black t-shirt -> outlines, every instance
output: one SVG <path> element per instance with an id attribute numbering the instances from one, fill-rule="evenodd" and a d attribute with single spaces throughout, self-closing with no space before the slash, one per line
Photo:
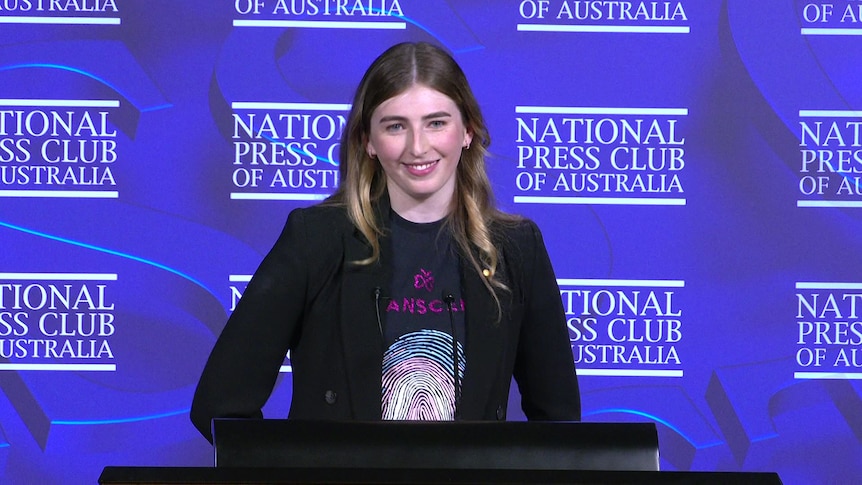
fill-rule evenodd
<path id="1" fill-rule="evenodd" d="M 458 390 L 453 379 L 455 362 L 459 367 L 458 389 L 462 380 L 466 363 L 464 352 L 465 333 L 464 314 L 465 304 L 461 292 L 459 259 L 451 234 L 443 228 L 443 221 L 418 224 L 406 220 L 391 211 L 391 238 L 394 256 L 392 277 L 386 297 L 381 304 L 381 309 L 385 314 L 384 334 L 387 347 L 383 359 L 382 392 L 382 418 L 392 420 L 454 420 Z M 457 336 L 457 358 L 454 358 L 452 332 Z"/>

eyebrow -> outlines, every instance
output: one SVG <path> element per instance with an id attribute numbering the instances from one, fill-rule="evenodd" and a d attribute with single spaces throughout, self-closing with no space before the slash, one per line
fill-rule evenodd
<path id="1" fill-rule="evenodd" d="M 428 114 L 422 117 L 422 120 L 426 120 L 440 118 L 449 117 L 453 116 L 449 112 L 445 111 L 440 111 Z M 395 121 L 407 121 L 407 118 L 403 116 L 393 115 L 391 116 L 385 116 L 380 119 L 379 123 L 385 123 Z"/>

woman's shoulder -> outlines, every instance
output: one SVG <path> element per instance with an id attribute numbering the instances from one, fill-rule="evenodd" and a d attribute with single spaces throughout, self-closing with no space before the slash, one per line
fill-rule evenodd
<path id="1" fill-rule="evenodd" d="M 288 224 L 294 221 L 299 222 L 307 228 L 315 230 L 328 230 L 347 229 L 352 228 L 352 224 L 349 219 L 346 210 L 343 206 L 325 203 L 319 203 L 311 206 L 293 209 L 288 216 Z"/>
<path id="2" fill-rule="evenodd" d="M 532 219 L 517 215 L 504 214 L 493 219 L 490 224 L 491 230 L 500 243 L 513 242 L 516 244 L 527 243 L 535 241 L 537 237 L 541 237 L 541 233 L 536 223 Z"/>

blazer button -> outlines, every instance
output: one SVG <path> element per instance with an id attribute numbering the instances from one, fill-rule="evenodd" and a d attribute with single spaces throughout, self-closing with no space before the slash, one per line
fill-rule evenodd
<path id="1" fill-rule="evenodd" d="M 327 404 L 332 405 L 336 403 L 337 399 L 337 394 L 336 392 L 331 390 L 327 390 L 325 393 L 325 400 Z"/>
<path id="2" fill-rule="evenodd" d="M 506 416 L 505 414 L 505 410 L 503 408 L 501 404 L 496 410 L 496 416 L 497 420 L 505 420 Z"/>

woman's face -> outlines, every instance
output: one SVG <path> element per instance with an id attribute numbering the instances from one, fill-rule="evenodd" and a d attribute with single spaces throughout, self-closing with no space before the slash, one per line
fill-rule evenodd
<path id="1" fill-rule="evenodd" d="M 412 215 L 421 219 L 413 222 L 427 222 L 440 219 L 448 214 L 455 189 L 456 171 L 462 151 L 472 141 L 472 135 L 465 127 L 460 111 L 453 100 L 440 92 L 422 85 L 415 84 L 405 91 L 381 103 L 372 114 L 366 151 L 373 158 L 377 158 L 385 173 L 392 207 L 402 216 L 410 220 Z"/>

